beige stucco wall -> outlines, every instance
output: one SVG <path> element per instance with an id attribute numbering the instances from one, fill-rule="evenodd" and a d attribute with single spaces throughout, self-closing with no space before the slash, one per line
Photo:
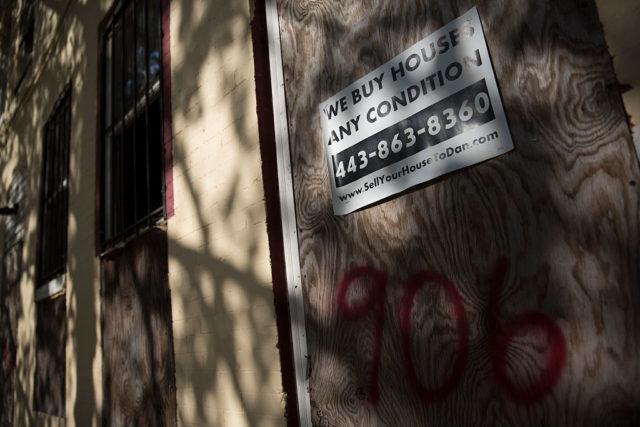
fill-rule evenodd
<path id="1" fill-rule="evenodd" d="M 168 221 L 170 286 L 172 295 L 178 413 L 178 425 L 275 426 L 285 425 L 269 259 L 257 124 L 253 60 L 250 26 L 252 4 L 248 1 L 173 0 L 171 4 L 172 107 L 173 113 L 175 215 Z M 0 194 L 4 196 L 15 172 L 26 169 L 28 177 L 26 216 L 27 228 L 23 253 L 24 271 L 21 284 L 22 312 L 19 325 L 19 347 L 17 357 L 17 386 L 14 419 L 15 426 L 96 426 L 101 424 L 102 397 L 102 374 L 99 259 L 94 254 L 95 160 L 98 26 L 113 1 L 70 0 L 54 2 L 38 2 L 34 63 L 17 97 L 11 98 L 0 129 Z M 72 81 L 72 118 L 68 246 L 67 304 L 68 340 L 66 344 L 66 419 L 61 419 L 33 412 L 35 316 L 34 284 L 42 129 L 67 81 Z"/>
<path id="2" fill-rule="evenodd" d="M 179 425 L 276 426 L 285 424 L 273 302 L 257 124 L 254 71 L 250 25 L 252 6 L 248 1 L 200 0 L 189 2 L 174 2 L 171 11 L 172 96 L 173 107 L 175 216 L 169 220 L 169 266 L 174 328 Z"/>

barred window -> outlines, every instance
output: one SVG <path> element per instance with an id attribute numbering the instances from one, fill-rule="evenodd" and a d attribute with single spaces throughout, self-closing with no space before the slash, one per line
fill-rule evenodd
<path id="1" fill-rule="evenodd" d="M 67 264 L 68 187 L 71 98 L 71 90 L 69 85 L 56 104 L 53 112 L 43 129 L 43 158 L 40 214 L 39 261 L 38 288 L 35 298 L 40 299 L 61 291 Z"/>
<path id="2" fill-rule="evenodd" d="M 68 85 L 55 105 L 53 112 L 43 129 L 43 154 L 39 224 L 38 267 L 36 297 L 36 311 L 37 315 L 35 351 L 36 363 L 34 377 L 34 410 L 62 417 L 65 413 L 65 353 L 67 333 L 66 299 L 63 293 L 65 282 L 67 263 L 67 234 L 68 228 L 69 162 L 71 107 L 71 86 Z"/>
<path id="3" fill-rule="evenodd" d="M 102 250 L 106 250 L 166 217 L 164 205 L 164 165 L 162 83 L 161 0 L 129 0 L 117 5 L 115 11 L 104 27 L 102 33 L 102 72 L 101 131 L 102 145 L 101 162 L 100 241 Z"/>

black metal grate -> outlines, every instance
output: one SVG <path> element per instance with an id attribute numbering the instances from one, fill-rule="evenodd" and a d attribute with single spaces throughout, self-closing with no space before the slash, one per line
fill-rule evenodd
<path id="1" fill-rule="evenodd" d="M 129 0 L 118 5 L 102 36 L 102 128 L 101 232 L 100 237 L 102 249 L 107 249 L 161 219 L 164 214 L 164 188 L 162 92 L 161 0 Z"/>
<path id="2" fill-rule="evenodd" d="M 44 284 L 59 274 L 65 271 L 67 258 L 68 193 L 69 157 L 71 101 L 71 90 L 69 85 L 56 104 L 54 111 L 44 127 L 43 161 L 42 180 L 42 192 L 40 212 L 40 246 L 39 260 L 40 264 L 39 285 Z"/>

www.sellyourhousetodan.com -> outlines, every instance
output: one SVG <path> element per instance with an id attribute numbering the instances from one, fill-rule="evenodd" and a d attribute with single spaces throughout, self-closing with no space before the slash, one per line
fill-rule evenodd
<path id="1" fill-rule="evenodd" d="M 344 195 L 339 196 L 340 201 L 345 201 L 355 197 L 367 191 L 415 172 L 430 165 L 464 152 L 482 144 L 498 139 L 499 135 L 496 130 L 488 135 L 476 138 L 470 143 L 466 143 L 453 147 L 449 147 L 444 151 L 435 153 L 427 158 L 422 160 L 416 164 L 404 166 L 401 170 L 390 174 L 380 174 L 359 188 Z"/>

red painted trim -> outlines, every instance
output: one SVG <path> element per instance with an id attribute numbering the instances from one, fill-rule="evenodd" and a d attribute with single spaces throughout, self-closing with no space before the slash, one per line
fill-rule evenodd
<path id="1" fill-rule="evenodd" d="M 166 219 L 171 218 L 174 214 L 173 160 L 172 110 L 171 75 L 170 23 L 170 0 L 162 0 L 162 49 L 163 55 L 162 59 L 163 65 L 162 69 L 163 75 L 163 125 L 164 151 L 165 197 Z"/>
<path id="2" fill-rule="evenodd" d="M 255 73 L 258 126 L 261 158 L 262 162 L 262 176 L 264 189 L 267 219 L 266 221 L 270 255 L 277 330 L 283 390 L 285 394 L 285 413 L 288 427 L 299 427 L 299 420 L 293 352 L 290 324 L 283 237 L 280 212 L 279 189 L 277 172 L 277 161 L 271 90 L 271 81 L 269 64 L 265 1 L 259 0 L 255 2 L 254 16 L 251 24 Z"/>

